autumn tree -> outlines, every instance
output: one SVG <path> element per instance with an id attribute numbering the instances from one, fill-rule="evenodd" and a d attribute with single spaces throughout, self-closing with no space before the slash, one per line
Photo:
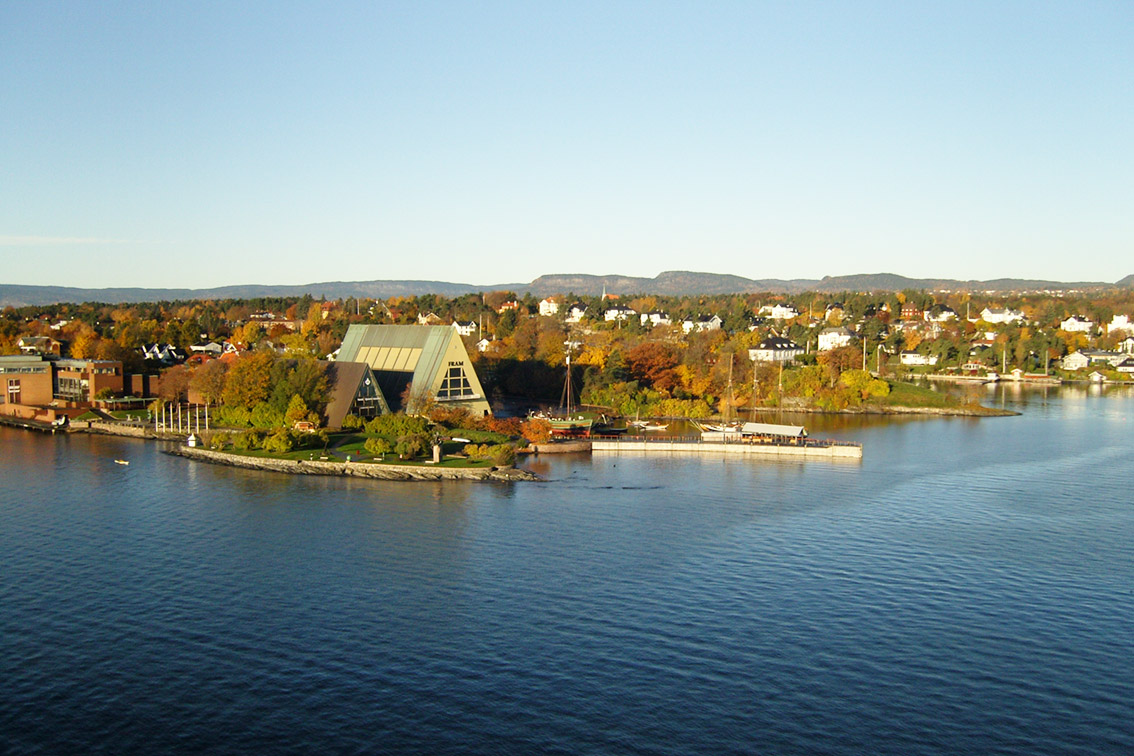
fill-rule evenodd
<path id="1" fill-rule="evenodd" d="M 190 380 L 190 387 L 208 404 L 217 404 L 222 400 L 226 383 L 227 365 L 223 360 L 210 360 L 196 370 Z"/>
<path id="2" fill-rule="evenodd" d="M 635 346 L 626 353 L 626 365 L 631 378 L 663 391 L 671 391 L 678 382 L 673 370 L 680 364 L 676 352 L 670 345 L 651 341 L 646 341 Z"/>
<path id="3" fill-rule="evenodd" d="M 267 351 L 258 351 L 238 358 L 228 371 L 222 396 L 225 405 L 251 408 L 268 398 L 271 384 L 271 371 L 274 361 L 274 355 Z"/>
<path id="4" fill-rule="evenodd" d="M 168 369 L 162 373 L 158 394 L 161 399 L 172 401 L 180 401 L 186 398 L 190 382 L 190 373 L 184 365 L 178 365 Z"/>

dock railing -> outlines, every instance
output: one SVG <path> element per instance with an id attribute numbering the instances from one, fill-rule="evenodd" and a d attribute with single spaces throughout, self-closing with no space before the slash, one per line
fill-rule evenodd
<path id="1" fill-rule="evenodd" d="M 745 436 L 741 434 L 723 434 L 707 439 L 700 434 L 690 435 L 671 435 L 667 436 L 651 435 L 636 435 L 626 434 L 608 435 L 592 434 L 590 439 L 605 441 L 659 444 L 734 444 L 788 446 L 810 448 L 828 448 L 836 446 L 861 447 L 861 443 L 842 441 L 831 439 L 817 439 L 806 437 L 765 437 Z"/>

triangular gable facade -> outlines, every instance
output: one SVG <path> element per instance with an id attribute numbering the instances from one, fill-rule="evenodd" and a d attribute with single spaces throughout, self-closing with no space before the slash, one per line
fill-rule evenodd
<path id="1" fill-rule="evenodd" d="M 478 415 L 489 414 L 489 405 L 460 335 L 450 326 L 376 325 L 356 325 L 349 326 L 339 353 L 339 361 L 366 363 L 372 370 L 391 409 L 413 409 L 425 400 L 464 407 Z M 402 406 L 402 396 L 412 383 L 413 391 L 408 408 Z"/>
<path id="2" fill-rule="evenodd" d="M 390 412 L 390 408 L 379 386 L 379 382 L 370 367 L 364 363 L 336 361 L 326 363 L 331 396 L 325 411 L 324 424 L 330 428 L 341 428 L 344 418 L 350 414 L 366 419 Z"/>

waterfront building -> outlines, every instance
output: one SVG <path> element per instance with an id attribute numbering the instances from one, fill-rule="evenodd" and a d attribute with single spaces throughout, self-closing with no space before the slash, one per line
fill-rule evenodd
<path id="1" fill-rule="evenodd" d="M 936 365 L 938 361 L 938 355 L 926 355 L 910 350 L 900 352 L 900 364 L 908 366 L 929 366 Z"/>
<path id="2" fill-rule="evenodd" d="M 54 361 L 54 394 L 56 399 L 77 403 L 91 403 L 100 392 L 107 390 L 116 395 L 122 394 L 124 390 L 124 374 L 122 362 L 109 360 L 62 359 Z"/>
<path id="3" fill-rule="evenodd" d="M 0 357 L 0 403 L 14 405 L 47 405 L 53 400 L 53 376 L 52 363 L 39 355 L 12 355 Z"/>
<path id="4" fill-rule="evenodd" d="M 1105 364 L 1113 367 L 1123 362 L 1128 357 L 1128 353 L 1094 349 L 1084 349 L 1072 353 L 1064 357 L 1061 364 L 1064 370 L 1080 370 L 1094 364 Z"/>
<path id="5" fill-rule="evenodd" d="M 390 412 L 390 407 L 381 390 L 378 380 L 369 365 L 364 363 L 335 361 L 326 363 L 328 380 L 330 385 L 330 399 L 324 413 L 323 423 L 327 428 L 340 429 L 345 416 L 352 415 L 365 419 L 369 419 Z"/>
<path id="6" fill-rule="evenodd" d="M 460 336 L 452 326 L 366 325 L 353 324 L 348 328 L 338 357 L 340 361 L 366 363 L 372 370 L 381 391 L 391 409 L 413 411 L 429 401 L 464 407 L 478 415 L 487 415 L 490 410 L 485 394 Z M 403 394 L 408 401 L 408 407 L 403 404 Z"/>

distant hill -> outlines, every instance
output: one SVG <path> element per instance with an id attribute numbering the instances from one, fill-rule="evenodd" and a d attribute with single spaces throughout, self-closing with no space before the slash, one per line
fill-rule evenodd
<path id="1" fill-rule="evenodd" d="M 1019 279 L 1000 279 L 988 281 L 965 281 L 950 279 L 914 279 L 888 273 L 848 275 L 815 279 L 750 279 L 735 275 L 685 271 L 666 271 L 653 278 L 616 275 L 554 274 L 541 276 L 530 283 L 506 283 L 486 286 L 426 280 L 388 280 L 345 282 L 326 282 L 297 285 L 236 285 L 206 289 L 86 288 L 0 284 L 0 306 L 30 306 L 64 302 L 85 302 L 126 303 L 204 299 L 243 299 L 310 295 L 331 300 L 356 297 L 373 298 L 434 294 L 450 297 L 485 291 L 508 290 L 540 296 L 569 293 L 591 296 L 603 293 L 664 295 L 721 294 L 771 292 L 778 293 L 864 291 L 893 291 L 906 289 L 991 291 L 998 292 L 1056 290 L 1090 290 L 1134 286 L 1134 274 L 1115 283 L 1095 282 L 1072 283 Z"/>

